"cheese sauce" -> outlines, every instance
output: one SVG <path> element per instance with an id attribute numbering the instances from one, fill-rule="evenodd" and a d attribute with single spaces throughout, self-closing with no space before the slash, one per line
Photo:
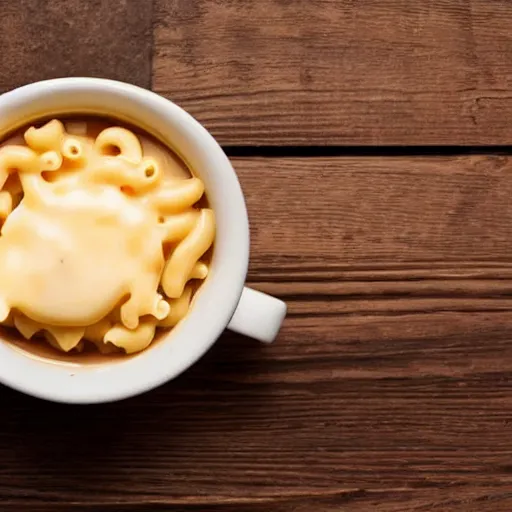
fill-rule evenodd
<path id="1" fill-rule="evenodd" d="M 4 218 L 0 239 L 0 322 L 19 331 L 28 341 L 13 341 L 16 347 L 48 357 L 48 350 L 41 351 L 41 335 L 55 348 L 70 353 L 65 359 L 77 363 L 77 353 L 87 353 L 94 345 L 102 353 L 134 353 L 147 347 L 153 341 L 158 326 L 173 327 L 187 311 L 193 292 L 208 273 L 208 254 L 214 238 L 214 213 L 205 206 L 203 182 L 193 176 L 173 152 L 149 136 L 105 120 L 83 118 L 49 122 L 39 129 L 30 128 L 10 137 L 0 146 L 0 217 Z"/>

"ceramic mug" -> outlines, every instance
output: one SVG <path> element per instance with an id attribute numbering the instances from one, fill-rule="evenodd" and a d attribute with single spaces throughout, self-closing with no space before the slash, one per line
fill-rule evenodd
<path id="1" fill-rule="evenodd" d="M 285 316 L 287 306 L 278 299 L 244 287 L 249 259 L 249 230 L 246 206 L 237 176 L 222 149 L 205 128 L 181 108 L 153 92 L 120 82 L 91 78 L 63 78 L 34 83 L 0 95 L 0 136 L 38 119 L 71 114 L 92 114 L 112 116 L 146 130 L 174 150 L 204 183 L 210 204 L 216 215 L 217 232 L 209 276 L 198 291 L 194 303 L 186 317 L 160 341 L 135 356 L 96 365 L 72 365 L 55 361 L 49 362 L 28 356 L 7 343 L 0 343 L 0 382 L 25 393 L 48 400 L 70 403 L 95 403 L 119 400 L 150 390 L 170 380 L 188 368 L 210 348 L 226 327 L 264 342 L 273 341 Z"/>

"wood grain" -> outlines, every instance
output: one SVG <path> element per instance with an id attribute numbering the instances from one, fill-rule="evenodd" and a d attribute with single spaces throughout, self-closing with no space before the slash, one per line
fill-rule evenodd
<path id="1" fill-rule="evenodd" d="M 91 76 L 121 80 L 145 87 L 150 87 L 151 78 L 152 10 L 152 0 L 0 0 L 0 93 L 33 81 L 66 76 Z"/>
<path id="2" fill-rule="evenodd" d="M 203 122 L 224 145 L 396 145 L 451 144 L 456 145 L 511 144 L 510 120 L 512 116 L 512 4 L 507 0 L 440 0 L 412 2 L 408 0 L 296 0 L 221 1 L 203 0 L 155 0 L 155 49 L 153 65 L 153 86 L 156 91 L 176 101 Z"/>
<path id="3" fill-rule="evenodd" d="M 346 280 L 353 271 L 360 280 L 380 272 L 380 280 L 394 272 L 398 279 L 436 274 L 455 272 L 463 279 L 471 267 L 481 271 L 489 266 L 499 266 L 501 270 L 487 275 L 495 278 L 512 260 L 512 210 L 509 206 L 509 199 L 512 195 L 512 158 L 505 156 L 476 156 L 456 157 L 413 157 L 289 158 L 233 159 L 246 195 L 250 219 L 253 249 L 252 270 L 260 276 L 276 273 L 280 281 L 282 274 L 295 271 L 312 279 L 318 274 L 332 277 L 336 272 Z"/>
<path id="4" fill-rule="evenodd" d="M 512 505 L 512 438 L 510 434 L 512 399 L 512 232 L 511 222 L 512 160 L 505 157 L 475 156 L 455 158 L 316 158 L 234 159 L 248 202 L 253 231 L 253 252 L 249 280 L 252 286 L 278 295 L 288 301 L 290 314 L 275 345 L 267 346 L 227 333 L 204 359 L 182 377 L 148 394 L 121 403 L 86 407 L 47 404 L 0 388 L 0 507 L 2 511 L 141 511 L 146 510 L 284 512 L 336 511 L 417 512 L 508 512 Z"/>

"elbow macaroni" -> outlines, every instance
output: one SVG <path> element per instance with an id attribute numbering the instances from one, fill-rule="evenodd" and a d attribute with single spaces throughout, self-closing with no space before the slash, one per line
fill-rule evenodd
<path id="1" fill-rule="evenodd" d="M 142 158 L 142 149 L 138 138 L 130 131 L 126 129 L 118 127 L 111 127 L 102 131 L 95 140 L 94 146 L 97 152 L 103 155 L 108 155 L 113 152 L 126 159 L 136 164 L 140 163 Z"/>
<path id="2" fill-rule="evenodd" d="M 60 120 L 53 120 L 39 128 L 30 128 L 23 134 L 27 146 L 5 145 L 0 148 L 0 219 L 3 223 L 0 240 L 0 323 L 15 327 L 26 340 L 40 334 L 53 346 L 65 352 L 84 350 L 85 341 L 95 345 L 102 354 L 120 350 L 130 354 L 144 349 L 153 341 L 157 328 L 173 328 L 188 312 L 197 284 L 208 276 L 208 263 L 200 260 L 213 244 L 215 233 L 215 220 L 213 210 L 194 206 L 205 194 L 201 179 L 168 176 L 165 162 L 144 154 L 140 139 L 129 129 L 113 126 L 102 130 L 95 138 L 87 136 L 87 131 L 80 123 L 71 135 Z"/>
<path id="3" fill-rule="evenodd" d="M 167 261 L 162 276 L 162 286 L 166 295 L 171 298 L 179 298 L 182 294 L 186 283 L 195 265 L 201 256 L 206 252 L 213 242 L 215 230 L 214 218 L 212 210 L 207 209 L 203 209 L 193 229 L 177 247 Z"/>

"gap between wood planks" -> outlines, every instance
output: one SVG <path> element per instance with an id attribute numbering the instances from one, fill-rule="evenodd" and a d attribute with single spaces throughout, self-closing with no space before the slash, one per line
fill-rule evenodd
<path id="1" fill-rule="evenodd" d="M 233 157 L 297 157 L 304 158 L 348 156 L 352 157 L 365 156 L 385 157 L 408 156 L 422 156 L 426 157 L 447 156 L 492 155 L 512 155 L 512 145 L 472 146 L 460 146 L 456 145 L 436 146 L 423 145 L 405 146 L 320 146 L 316 145 L 310 146 L 270 146 L 266 145 L 254 146 L 224 145 L 223 149 L 228 156 Z"/>

